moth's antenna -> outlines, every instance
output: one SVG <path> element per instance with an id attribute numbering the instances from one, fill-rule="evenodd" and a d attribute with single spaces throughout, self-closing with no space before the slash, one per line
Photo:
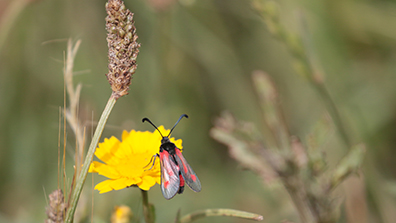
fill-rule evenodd
<path id="1" fill-rule="evenodd" d="M 172 128 L 169 133 L 167 137 L 169 137 L 171 134 L 173 130 L 182 118 L 184 117 L 188 118 L 188 115 L 184 114 L 182 114 L 179 118 L 178 120 Z"/>
<path id="2" fill-rule="evenodd" d="M 143 118 L 142 120 L 143 124 L 146 120 L 147 121 L 159 132 L 162 137 L 164 136 L 162 134 L 157 127 L 147 118 Z"/>

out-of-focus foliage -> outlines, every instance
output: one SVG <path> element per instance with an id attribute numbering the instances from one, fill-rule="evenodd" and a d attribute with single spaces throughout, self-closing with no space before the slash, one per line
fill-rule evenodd
<path id="1" fill-rule="evenodd" d="M 291 56 L 284 45 L 271 36 L 266 25 L 247 0 L 140 0 L 134 1 L 128 0 L 124 3 L 133 13 L 141 47 L 129 95 L 120 99 L 113 110 L 103 136 L 121 136 L 123 130 L 153 130 L 140 122 L 143 117 L 149 117 L 155 123 L 170 128 L 181 114 L 186 113 L 191 117 L 180 123 L 173 133 L 175 137 L 183 139 L 184 155 L 201 180 L 203 190 L 198 194 L 188 191 L 167 202 L 162 196 L 158 186 L 149 191 L 150 202 L 156 205 L 157 222 L 173 221 L 180 206 L 182 214 L 206 208 L 230 208 L 262 214 L 266 222 L 279 222 L 284 219 L 297 220 L 297 215 L 288 195 L 279 183 L 264 184 L 260 178 L 242 168 L 230 158 L 225 147 L 208 137 L 213 119 L 224 110 L 230 110 L 238 119 L 254 122 L 260 130 L 262 119 L 257 97 L 254 91 L 251 75 L 254 70 L 263 70 L 270 75 L 278 87 L 286 122 L 293 134 L 304 140 L 325 114 L 325 106 L 312 88 L 294 69 Z M 63 135 L 59 138 L 59 128 L 63 129 L 63 121 L 59 122 L 59 109 L 64 103 L 64 88 L 62 72 L 67 39 L 82 40 L 75 62 L 75 83 L 82 83 L 79 115 L 86 127 L 87 142 L 111 91 L 105 76 L 107 72 L 107 51 L 104 0 L 67 0 L 49 1 L 2 0 L 0 6 L 0 116 L 0 222 L 39 222 L 45 220 L 46 196 L 58 187 L 58 141 L 63 146 Z M 280 21 L 290 31 L 306 38 L 312 58 L 343 118 L 353 142 L 365 142 L 367 150 L 360 180 L 365 184 L 364 197 L 368 203 L 367 215 L 372 222 L 392 222 L 395 217 L 395 154 L 394 145 L 396 130 L 396 47 L 396 1 L 351 1 L 282 0 L 275 2 L 281 14 Z M 94 222 L 109 222 L 114 205 L 126 204 L 131 207 L 137 220 L 141 214 L 141 194 L 135 187 L 101 195 L 94 191 Z M 324 136 L 322 148 L 332 167 L 347 152 L 334 131 Z M 91 211 L 91 178 L 89 176 L 80 202 L 79 217 L 89 222 Z M 66 155 L 66 175 L 69 185 L 73 172 L 73 153 L 76 144 L 72 133 L 67 126 Z M 356 192 L 353 182 L 345 185 L 340 197 Z M 239 219 L 216 218 L 199 222 L 243 222 Z M 341 222 L 346 222 L 348 203 L 341 206 Z M 104 179 L 93 179 L 98 182 Z"/>

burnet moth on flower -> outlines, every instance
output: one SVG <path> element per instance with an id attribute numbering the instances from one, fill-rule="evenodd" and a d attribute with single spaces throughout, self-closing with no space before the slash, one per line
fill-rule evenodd
<path id="1" fill-rule="evenodd" d="M 163 136 L 156 126 L 147 118 L 143 118 L 142 122 L 148 121 L 160 134 L 162 137 L 159 153 L 154 156 L 153 166 L 157 157 L 161 158 L 160 159 L 161 175 L 161 188 L 163 196 L 168 200 L 174 197 L 178 192 L 179 194 L 183 193 L 185 183 L 195 192 L 201 192 L 201 184 L 196 174 L 192 169 L 183 156 L 179 148 L 177 148 L 175 144 L 170 141 L 169 137 L 176 126 L 183 117 L 189 118 L 186 114 L 182 114 L 178 120 L 172 128 L 167 136 Z"/>

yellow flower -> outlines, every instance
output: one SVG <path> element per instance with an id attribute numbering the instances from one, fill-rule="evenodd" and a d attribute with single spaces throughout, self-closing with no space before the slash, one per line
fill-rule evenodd
<path id="1" fill-rule="evenodd" d="M 123 205 L 119 206 L 115 206 L 111 216 L 111 223 L 129 223 L 131 218 L 133 217 L 133 213 L 131 209 L 127 206 Z"/>
<path id="2" fill-rule="evenodd" d="M 154 166 L 152 166 L 153 156 L 159 152 L 162 137 L 156 130 L 152 132 L 146 131 L 144 132 L 132 130 L 131 132 L 124 131 L 122 135 L 122 142 L 113 136 L 109 139 L 106 138 L 103 143 L 100 143 L 95 153 L 97 158 L 104 162 L 92 161 L 89 172 L 95 172 L 108 178 L 109 179 L 99 183 L 94 187 L 101 193 L 105 193 L 114 190 L 119 190 L 134 185 L 136 185 L 143 190 L 148 190 L 157 183 L 160 184 L 160 170 L 159 159 L 157 156 Z M 182 139 L 175 140 L 173 137 L 169 139 L 180 149 L 182 149 Z M 159 126 L 158 128 L 162 135 L 167 136 L 170 130 L 166 130 L 163 126 Z"/>

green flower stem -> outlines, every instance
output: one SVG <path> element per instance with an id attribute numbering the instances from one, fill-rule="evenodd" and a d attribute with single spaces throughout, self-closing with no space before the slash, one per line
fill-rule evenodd
<path id="1" fill-rule="evenodd" d="M 154 214 L 154 210 L 153 206 L 149 204 L 148 199 L 148 192 L 144 190 L 140 190 L 142 191 L 143 205 L 143 211 L 146 223 L 154 223 L 155 221 Z"/>
<path id="2" fill-rule="evenodd" d="M 73 219 L 77 204 L 85 181 L 88 173 L 89 167 L 92 161 L 95 150 L 103 132 L 105 125 L 112 110 L 117 100 L 112 95 L 109 99 L 103 112 L 100 118 L 96 129 L 90 145 L 82 168 L 80 174 L 77 179 L 75 187 L 73 190 L 72 195 L 69 201 L 69 206 L 66 214 L 65 223 L 69 223 L 73 222 Z"/>
<path id="3" fill-rule="evenodd" d="M 263 216 L 261 215 L 256 214 L 237 210 L 229 209 L 206 209 L 189 214 L 181 218 L 180 223 L 185 223 L 194 221 L 201 218 L 215 216 L 224 216 L 235 217 L 253 220 L 259 221 L 263 220 Z"/>

